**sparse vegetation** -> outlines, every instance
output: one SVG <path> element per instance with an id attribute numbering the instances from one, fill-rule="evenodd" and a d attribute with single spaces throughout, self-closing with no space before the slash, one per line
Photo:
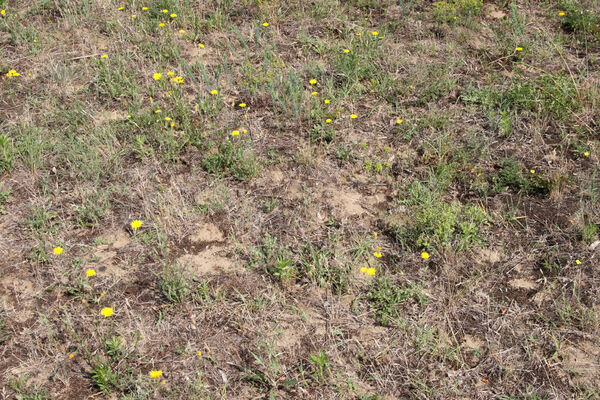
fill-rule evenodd
<path id="1" fill-rule="evenodd" d="M 6 399 L 334 399 L 598 399 L 600 391 L 600 315 L 598 265 L 600 250 L 600 74 L 600 5 L 594 0 L 522 1 L 438 0 L 206 0 L 98 1 L 0 0 L 0 388 Z"/>

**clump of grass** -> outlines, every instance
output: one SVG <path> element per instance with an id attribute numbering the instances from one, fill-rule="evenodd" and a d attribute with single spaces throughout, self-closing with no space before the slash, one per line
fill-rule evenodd
<path id="1" fill-rule="evenodd" d="M 260 169 L 258 161 L 253 153 L 244 149 L 244 142 L 227 138 L 226 139 L 215 143 L 213 148 L 204 158 L 202 164 L 205 169 L 209 172 L 221 175 L 231 175 L 236 179 L 242 181 L 251 179 Z"/>
<path id="2" fill-rule="evenodd" d="M 453 248 L 457 250 L 467 249 L 478 243 L 485 243 L 482 234 L 482 228 L 488 223 L 489 219 L 486 213 L 481 207 L 471 204 L 463 204 L 455 200 L 451 201 L 446 201 L 441 194 L 433 188 L 418 181 L 414 181 L 407 189 L 407 195 L 399 201 L 406 209 L 406 214 L 403 222 L 395 226 L 395 237 L 403 247 L 408 249 L 417 248 L 427 249 L 436 248 Z"/>
<path id="3" fill-rule="evenodd" d="M 403 285 L 399 286 L 393 282 L 387 277 L 379 277 L 373 280 L 369 289 L 368 296 L 371 305 L 371 309 L 379 323 L 383 325 L 390 325 L 394 323 L 400 315 L 400 306 L 411 299 L 422 305 L 428 299 L 419 286 L 413 285 Z"/>
<path id="4" fill-rule="evenodd" d="M 461 24 L 465 24 L 468 20 L 474 16 L 479 15 L 483 4 L 483 0 L 450 0 L 446 1 L 445 0 L 434 3 L 433 17 L 439 22 L 454 24 L 456 23 Z"/>
<path id="5" fill-rule="evenodd" d="M 166 300 L 174 304 L 178 304 L 184 302 L 190 293 L 191 291 L 187 276 L 183 267 L 176 265 L 174 266 L 166 266 L 163 270 L 162 276 L 160 282 L 160 288 L 162 293 Z"/>
<path id="6" fill-rule="evenodd" d="M 560 18 L 562 27 L 568 32 L 574 32 L 600 39 L 600 15 L 594 12 L 593 8 L 589 7 L 586 3 L 575 0 L 563 0 L 559 2 L 559 8 L 565 14 Z"/>

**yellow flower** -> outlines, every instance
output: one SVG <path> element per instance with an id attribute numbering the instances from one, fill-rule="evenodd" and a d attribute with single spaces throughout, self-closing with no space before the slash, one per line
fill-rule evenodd
<path id="1" fill-rule="evenodd" d="M 184 82 L 184 80 L 181 76 L 177 76 L 173 78 L 170 80 L 176 83 L 180 84 Z"/>
<path id="2" fill-rule="evenodd" d="M 559 12 L 558 15 L 560 16 L 564 16 L 565 14 L 565 12 Z"/>
<path id="3" fill-rule="evenodd" d="M 328 118 L 328 119 L 325 120 L 326 123 L 331 123 L 332 121 L 332 120 Z"/>
<path id="4" fill-rule="evenodd" d="M 325 99 L 324 102 L 326 104 L 330 104 L 330 100 L 329 99 Z"/>
<path id="5" fill-rule="evenodd" d="M 122 6 L 123 7 L 119 7 L 118 10 L 120 11 L 124 10 L 124 7 Z"/>
<path id="6" fill-rule="evenodd" d="M 86 275 L 89 277 L 92 277 L 96 275 L 96 271 L 93 269 L 89 269 L 86 271 Z"/>
<path id="7" fill-rule="evenodd" d="M 159 23 L 159 27 L 163 27 L 166 25 L 163 23 Z"/>
<path id="8" fill-rule="evenodd" d="M 351 114 L 350 117 L 352 119 L 356 119 L 357 117 L 357 115 L 355 114 Z"/>
<path id="9" fill-rule="evenodd" d="M 373 254 L 376 258 L 380 258 L 382 257 L 382 253 L 380 252 L 374 252 Z"/>
<path id="10" fill-rule="evenodd" d="M 315 79 L 310 79 L 309 82 L 312 86 L 313 85 L 317 84 L 317 80 Z"/>
<path id="11" fill-rule="evenodd" d="M 127 119 L 131 119 L 131 115 L 128 114 L 126 117 Z"/>
<path id="12" fill-rule="evenodd" d="M 149 376 L 152 378 L 158 378 L 162 376 L 163 374 L 162 370 L 153 370 L 149 372 Z"/>
<path id="13" fill-rule="evenodd" d="M 378 36 L 379 33 L 377 31 L 373 31 L 372 34 L 374 36 Z"/>
<path id="14" fill-rule="evenodd" d="M 373 232 L 373 236 L 376 237 L 378 236 L 377 232 Z"/>
<path id="15" fill-rule="evenodd" d="M 197 352 L 197 355 L 201 357 L 202 355 L 202 353 L 199 349 Z"/>
<path id="16" fill-rule="evenodd" d="M 429 253 L 425 252 L 422 252 L 421 254 L 421 258 L 425 260 L 429 259 L 430 257 Z"/>
<path id="17" fill-rule="evenodd" d="M 523 48 L 521 47 L 517 47 L 515 50 L 518 52 L 523 51 Z"/>
<path id="18" fill-rule="evenodd" d="M 205 47 L 205 45 L 201 43 L 200 44 L 199 42 L 198 47 L 203 48 Z"/>
<path id="19" fill-rule="evenodd" d="M 402 124 L 403 122 L 403 120 L 401 119 L 397 119 L 396 122 L 398 124 Z"/>
<path id="20" fill-rule="evenodd" d="M 173 71 L 169 71 L 168 70 L 167 75 L 172 76 L 176 75 L 175 74 Z"/>
<path id="21" fill-rule="evenodd" d="M 134 14 L 130 17 L 135 18 L 138 16 L 135 14 Z"/>
<path id="22" fill-rule="evenodd" d="M 131 222 L 130 225 L 132 228 L 132 229 L 136 230 L 140 228 L 142 226 L 143 222 L 140 220 L 135 220 Z"/>
<path id="23" fill-rule="evenodd" d="M 171 122 L 170 126 L 173 127 L 175 126 L 175 122 Z"/>
<path id="24" fill-rule="evenodd" d="M 246 103 L 240 103 L 237 105 L 241 108 L 245 108 L 247 106 Z"/>
<path id="25" fill-rule="evenodd" d="M 241 133 L 237 130 L 233 130 L 231 133 L 231 135 L 236 136 L 240 134 Z"/>
<path id="26" fill-rule="evenodd" d="M 143 11 L 147 11 L 148 9 L 148 7 L 142 7 L 141 10 Z"/>
<path id="27" fill-rule="evenodd" d="M 367 273 L 368 269 L 367 267 L 362 267 L 361 270 L 362 271 L 360 272 Z"/>
<path id="28" fill-rule="evenodd" d="M 578 259 L 575 261 L 577 265 L 583 264 L 582 263 L 582 261 Z"/>
<path id="29" fill-rule="evenodd" d="M 170 15 L 171 18 L 176 18 L 177 16 L 177 14 L 175 13 L 173 13 L 171 14 Z"/>
<path id="30" fill-rule="evenodd" d="M 171 121 L 171 118 L 169 117 L 165 117 L 164 120 L 167 121 Z"/>
<path id="31" fill-rule="evenodd" d="M 315 91 L 311 93 L 313 96 L 319 94 L 317 93 L 319 92 Z"/>
<path id="32" fill-rule="evenodd" d="M 199 106 L 196 104 L 195 106 L 194 104 L 194 108 L 193 106 L 194 110 L 198 110 Z"/>
<path id="33" fill-rule="evenodd" d="M 586 151 L 582 154 L 586 157 L 589 157 L 590 154 L 589 151 Z"/>
<path id="34" fill-rule="evenodd" d="M 72 353 L 67 356 L 71 359 L 74 358 L 74 354 Z"/>
<path id="35" fill-rule="evenodd" d="M 376 269 L 371 267 L 367 269 L 367 274 L 372 276 L 375 275 L 376 271 Z"/>
<path id="36" fill-rule="evenodd" d="M 242 129 L 242 133 L 247 133 L 247 130 L 246 129 Z"/>
<path id="37" fill-rule="evenodd" d="M 168 14 L 168 9 L 163 9 L 162 12 L 166 14 L 167 12 Z"/>
<path id="38" fill-rule="evenodd" d="M 355 35 L 360 36 L 361 36 L 361 32 L 359 32 Z"/>
<path id="39" fill-rule="evenodd" d="M 185 34 L 185 30 L 181 29 L 180 31 L 179 29 L 179 33 L 183 34 L 184 32 Z"/>
<path id="40" fill-rule="evenodd" d="M 16 70 L 9 70 L 7 74 L 5 75 L 8 77 L 16 77 L 20 76 L 20 72 L 19 74 Z"/>
<path id="41" fill-rule="evenodd" d="M 268 22 L 264 22 L 262 25 L 265 27 L 268 27 L 269 25 L 269 23 Z"/>
<path id="42" fill-rule="evenodd" d="M 210 94 L 214 95 L 218 94 L 218 90 L 214 89 L 215 90 L 211 90 Z"/>
<path id="43" fill-rule="evenodd" d="M 535 174 L 536 171 L 533 169 L 531 169 L 530 172 L 531 174 Z"/>
<path id="44" fill-rule="evenodd" d="M 6 10 L 2 9 L 1 11 L 0 9 L 0 15 L 5 15 L 6 14 Z"/>
<path id="45" fill-rule="evenodd" d="M 101 310 L 101 315 L 103 315 L 105 317 L 109 317 L 113 315 L 114 313 L 114 312 L 113 308 L 109 307 L 106 307 Z"/>
<path id="46" fill-rule="evenodd" d="M 104 59 L 108 58 L 108 55 L 107 54 L 103 54 L 102 53 L 101 58 Z"/>
<path id="47" fill-rule="evenodd" d="M 59 246 L 58 246 L 53 249 L 53 253 L 56 255 L 59 255 L 63 253 L 63 248 Z"/>
<path id="48" fill-rule="evenodd" d="M 343 49 L 344 53 L 349 53 L 350 51 L 350 49 L 344 49 L 344 51 Z"/>
<path id="49" fill-rule="evenodd" d="M 160 73 L 154 73 L 153 75 L 153 79 L 157 81 L 161 79 L 162 78 L 162 74 Z"/>
<path id="50" fill-rule="evenodd" d="M 157 114 L 162 112 L 162 110 L 161 109 L 157 109 L 153 112 L 157 113 Z"/>

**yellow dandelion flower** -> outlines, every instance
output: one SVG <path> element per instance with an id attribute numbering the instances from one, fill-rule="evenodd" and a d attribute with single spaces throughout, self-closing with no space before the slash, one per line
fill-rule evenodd
<path id="1" fill-rule="evenodd" d="M 561 16 L 565 16 L 565 12 L 558 12 L 558 15 Z"/>
<path id="2" fill-rule="evenodd" d="M 165 23 L 159 23 L 158 27 L 159 26 L 160 27 L 164 27 L 165 25 Z"/>
<path id="3" fill-rule="evenodd" d="M 398 124 L 402 124 L 403 122 L 403 120 L 401 119 L 397 119 L 396 122 Z"/>
<path id="4" fill-rule="evenodd" d="M 268 22 L 264 22 L 262 25 L 265 27 L 268 27 L 269 25 L 269 23 Z"/>
<path id="5" fill-rule="evenodd" d="M 20 76 L 20 72 L 19 74 L 16 70 L 9 70 L 7 74 L 5 75 L 8 77 L 16 77 Z"/>
<path id="6" fill-rule="evenodd" d="M 244 114 L 244 118 L 247 119 L 248 117 L 248 115 L 246 114 Z"/>
<path id="7" fill-rule="evenodd" d="M 359 32 L 355 35 L 360 36 L 361 36 L 361 32 Z"/>
<path id="8" fill-rule="evenodd" d="M 378 236 L 378 233 L 377 232 L 373 232 L 373 236 L 376 237 Z"/>
<path id="9" fill-rule="evenodd" d="M 72 353 L 71 353 L 67 356 L 71 359 L 74 358 L 74 354 Z"/>
<path id="10" fill-rule="evenodd" d="M 169 117 L 165 117 L 164 120 L 167 121 L 171 121 L 171 118 Z"/>
<path id="11" fill-rule="evenodd" d="M 318 92 L 316 91 L 312 92 L 311 95 L 313 95 L 313 96 L 318 94 Z"/>
<path id="12" fill-rule="evenodd" d="M 233 130 L 231 133 L 231 135 L 236 136 L 240 134 L 241 133 L 237 130 Z"/>
<path id="13" fill-rule="evenodd" d="M 58 246 L 53 249 L 53 253 L 56 255 L 59 255 L 63 253 L 64 249 L 62 247 Z"/>
<path id="14" fill-rule="evenodd" d="M 194 110 L 198 110 L 199 106 L 198 105 L 194 105 L 193 109 L 194 107 Z"/>
<path id="15" fill-rule="evenodd" d="M 247 133 L 247 130 L 246 129 L 242 129 L 242 133 Z"/>
<path id="16" fill-rule="evenodd" d="M 317 84 L 317 80 L 315 79 L 310 79 L 309 82 L 312 86 L 313 85 Z"/>
<path id="17" fill-rule="evenodd" d="M 586 151 L 582 154 L 586 157 L 589 157 L 590 154 L 589 151 Z"/>
<path id="18" fill-rule="evenodd" d="M 521 47 L 516 47 L 515 51 L 519 52 L 524 50 L 523 49 L 522 47 Z"/>
<path id="19" fill-rule="evenodd" d="M 147 11 L 148 9 L 148 7 L 142 7 L 141 10 L 143 11 Z"/>
<path id="20" fill-rule="evenodd" d="M 202 351 L 198 350 L 197 353 L 197 354 L 200 358 L 202 355 Z"/>
<path id="21" fill-rule="evenodd" d="M 360 272 L 367 273 L 368 268 L 366 267 L 362 267 L 361 270 L 362 271 Z"/>
<path id="22" fill-rule="evenodd" d="M 102 53 L 101 58 L 104 59 L 108 58 L 108 55 L 107 54 L 103 54 Z"/>
<path id="23" fill-rule="evenodd" d="M 122 6 L 117 9 L 120 11 L 124 10 L 124 7 Z"/>
<path id="24" fill-rule="evenodd" d="M 351 114 L 350 117 L 352 119 L 356 119 L 358 116 L 355 114 Z"/>
<path id="25" fill-rule="evenodd" d="M 130 224 L 131 228 L 135 230 L 139 229 L 143 224 L 144 223 L 140 220 L 133 220 Z"/>
<path id="26" fill-rule="evenodd" d="M 177 16 L 177 14 L 175 13 L 173 13 L 171 14 L 170 15 L 171 18 L 176 18 Z"/>
<path id="27" fill-rule="evenodd" d="M 246 103 L 240 103 L 237 105 L 241 108 L 245 108 L 247 106 Z"/>
<path id="28" fill-rule="evenodd" d="M 205 48 L 205 45 L 201 43 L 200 44 L 199 42 L 198 47 L 203 48 Z"/>
<path id="29" fill-rule="evenodd" d="M 374 252 L 373 254 L 376 258 L 380 258 L 382 257 L 382 253 L 380 252 Z"/>
<path id="30" fill-rule="evenodd" d="M 135 18 L 138 16 L 135 14 L 134 14 L 130 17 Z"/>
<path id="31" fill-rule="evenodd" d="M 343 49 L 344 53 L 350 53 L 350 49 L 344 49 L 344 51 Z"/>
<path id="32" fill-rule="evenodd" d="M 162 376 L 163 374 L 162 370 L 153 370 L 149 372 L 149 376 L 152 378 L 158 378 Z"/>
<path id="33" fill-rule="evenodd" d="M 531 169 L 530 172 L 531 174 L 535 174 L 536 171 L 533 169 Z"/>
<path id="34" fill-rule="evenodd" d="M 157 81 L 161 79 L 162 78 L 162 74 L 160 73 L 154 73 L 153 75 L 153 79 Z"/>
<path id="35" fill-rule="evenodd" d="M 374 32 L 371 32 L 373 36 L 378 36 L 379 34 L 380 33 L 376 31 L 372 31 Z"/>
<path id="36" fill-rule="evenodd" d="M 327 123 L 331 123 L 332 121 L 332 119 L 329 119 L 329 118 L 324 121 Z"/>
<path id="37" fill-rule="evenodd" d="M 376 269 L 371 267 L 367 269 L 367 274 L 371 276 L 375 275 L 376 271 Z"/>
<path id="38" fill-rule="evenodd" d="M 429 259 L 430 257 L 429 253 L 425 252 L 422 252 L 421 254 L 421 258 L 425 260 Z"/>
<path id="39" fill-rule="evenodd" d="M 184 29 L 180 29 L 182 30 L 178 30 L 180 31 L 178 32 L 182 34 L 186 32 L 185 31 Z"/>
<path id="40" fill-rule="evenodd" d="M 105 318 L 108 317 L 112 316 L 114 313 L 114 311 L 112 307 L 106 307 L 101 310 L 101 316 L 102 314 Z"/>
<path id="41" fill-rule="evenodd" d="M 218 90 L 214 89 L 210 91 L 210 94 L 214 95 L 218 94 Z"/>
<path id="42" fill-rule="evenodd" d="M 167 13 L 170 11 L 167 9 L 163 9 L 162 12 L 166 14 Z"/>
<path id="43" fill-rule="evenodd" d="M 89 277 L 92 277 L 96 275 L 96 271 L 93 269 L 89 269 L 86 271 L 86 275 Z"/>
<path id="44" fill-rule="evenodd" d="M 324 102 L 326 104 L 330 104 L 330 100 L 329 99 L 325 99 Z"/>
<path id="45" fill-rule="evenodd" d="M 162 112 L 162 110 L 160 109 L 156 109 L 154 112 L 157 114 Z"/>
<path id="46" fill-rule="evenodd" d="M 575 263 L 578 265 L 581 265 L 582 263 L 582 261 L 578 259 L 576 261 L 575 259 Z"/>
<path id="47" fill-rule="evenodd" d="M 175 122 L 171 122 L 170 126 L 173 127 L 175 126 Z"/>
<path id="48" fill-rule="evenodd" d="M 173 76 L 176 74 L 172 71 L 168 71 L 167 74 L 169 76 Z"/>
<path id="49" fill-rule="evenodd" d="M 131 119 L 131 115 L 128 114 L 126 117 L 127 119 Z"/>

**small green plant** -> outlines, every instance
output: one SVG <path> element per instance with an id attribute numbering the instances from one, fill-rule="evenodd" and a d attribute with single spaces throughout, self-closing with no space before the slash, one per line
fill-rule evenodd
<path id="1" fill-rule="evenodd" d="M 123 342 L 122 338 L 113 335 L 104 339 L 104 346 L 106 354 L 115 362 L 119 360 L 124 354 L 124 349 L 122 348 Z"/>
<path id="2" fill-rule="evenodd" d="M 11 139 L 7 135 L 3 134 L 0 137 L 0 169 L 4 169 L 6 171 L 10 172 L 12 169 L 13 152 Z"/>
<path id="3" fill-rule="evenodd" d="M 0 308 L 0 344 L 10 337 L 10 333 L 6 325 L 6 319 L 4 316 L 4 312 L 5 314 L 4 308 Z"/>
<path id="4" fill-rule="evenodd" d="M 23 376 L 18 378 L 10 378 L 8 384 L 15 392 L 16 394 L 15 398 L 18 400 L 49 400 L 53 398 L 53 397 L 49 395 L 46 388 L 41 386 L 38 386 L 34 384 L 28 385 L 27 382 L 28 376 Z"/>
<path id="5" fill-rule="evenodd" d="M 575 0 L 563 0 L 559 2 L 559 8 L 564 14 L 561 18 L 561 26 L 568 32 L 573 32 L 586 35 L 600 39 L 600 16 L 593 8 L 582 2 Z"/>
<path id="6" fill-rule="evenodd" d="M 314 371 L 312 375 L 313 379 L 319 384 L 325 383 L 328 377 L 331 373 L 331 368 L 329 358 L 326 353 L 323 349 L 319 349 L 316 354 L 310 354 L 309 360 L 313 366 Z"/>
<path id="7" fill-rule="evenodd" d="M 113 369 L 109 361 L 103 360 L 97 360 L 93 365 L 90 373 L 92 381 L 101 391 L 106 391 L 114 387 L 119 387 L 120 381 L 119 373 Z"/>
<path id="8" fill-rule="evenodd" d="M 208 154 L 204 159 L 202 164 L 207 171 L 212 173 L 224 175 L 231 175 L 238 180 L 242 181 L 251 179 L 260 169 L 259 164 L 254 154 L 244 150 L 242 142 L 235 140 L 235 142 L 228 138 L 215 144 L 215 151 Z"/>
<path id="9" fill-rule="evenodd" d="M 415 300 L 418 304 L 422 304 L 427 301 L 427 297 L 419 286 L 410 284 L 408 285 L 398 286 L 386 277 L 379 277 L 372 281 L 368 294 L 368 297 L 371 303 L 371 309 L 379 323 L 383 325 L 391 325 L 399 316 L 400 306 L 411 299 Z"/>
<path id="10" fill-rule="evenodd" d="M 190 289 L 187 278 L 185 275 L 185 269 L 177 265 L 175 266 L 168 266 L 163 269 L 162 277 L 160 283 L 161 292 L 168 301 L 174 304 L 183 303 L 190 293 Z"/>

